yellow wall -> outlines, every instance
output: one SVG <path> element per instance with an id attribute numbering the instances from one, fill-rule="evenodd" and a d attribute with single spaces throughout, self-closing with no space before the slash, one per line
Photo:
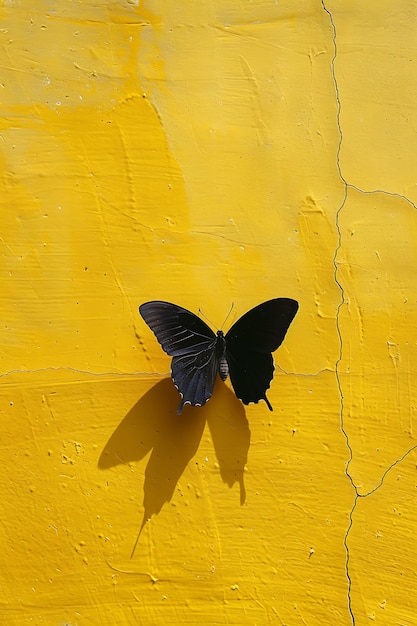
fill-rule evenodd
<path id="1" fill-rule="evenodd" d="M 87 2 L 8 0 L 0 8 L 1 299 L 1 414 L 0 623 L 9 625 L 237 624 L 413 626 L 416 622 L 416 487 L 417 181 L 417 2 L 413 0 L 315 0 L 105 1 Z M 136 311 L 145 300 L 165 299 L 203 313 L 219 327 L 234 301 L 232 321 L 257 303 L 280 295 L 297 299 L 301 306 L 283 346 L 275 354 L 277 369 L 269 394 L 274 413 L 264 403 L 243 407 L 229 387 L 219 383 L 209 404 L 177 415 L 178 395 L 168 375 L 170 361 Z M 129 556 L 143 525 L 133 559 Z"/>

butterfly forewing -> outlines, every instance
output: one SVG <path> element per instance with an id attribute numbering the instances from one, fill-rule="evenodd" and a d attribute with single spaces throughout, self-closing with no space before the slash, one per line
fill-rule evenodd
<path id="1" fill-rule="evenodd" d="M 286 298 L 277 298 L 263 303 L 250 310 L 239 319 L 230 329 L 226 335 L 226 339 L 227 347 L 231 349 L 235 346 L 241 350 L 249 350 L 259 352 L 273 352 L 280 346 L 293 319 L 298 309 L 298 304 L 295 300 Z"/>
<path id="2" fill-rule="evenodd" d="M 171 356 L 178 356 L 188 354 L 195 354 L 208 348 L 212 343 L 215 338 L 215 334 L 205 322 L 189 311 L 179 306 L 163 301 L 153 301 L 142 304 L 139 308 L 140 313 L 145 321 L 154 333 L 165 352 Z"/>
<path id="3" fill-rule="evenodd" d="M 274 367 L 271 353 L 280 346 L 293 319 L 298 309 L 298 304 L 295 300 L 284 298 L 278 298 L 263 303 L 252 309 L 240 318 L 231 328 L 225 336 L 226 344 L 226 352 L 230 376 L 233 387 L 237 396 L 246 404 L 264 399 L 271 410 L 273 410 L 266 396 L 266 391 L 269 387 L 273 376 Z"/>

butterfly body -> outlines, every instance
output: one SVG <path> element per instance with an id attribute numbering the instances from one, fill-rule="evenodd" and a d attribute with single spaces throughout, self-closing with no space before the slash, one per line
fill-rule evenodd
<path id="1" fill-rule="evenodd" d="M 272 407 L 265 394 L 273 377 L 274 368 L 272 354 L 282 342 L 290 324 L 298 309 L 298 303 L 294 300 L 286 298 L 277 298 L 261 304 L 249 311 L 238 320 L 225 335 L 220 329 L 216 335 L 205 322 L 191 312 L 177 305 L 162 301 L 153 301 L 142 304 L 139 308 L 140 313 L 145 321 L 152 330 L 165 352 L 172 357 L 171 374 L 173 381 L 181 396 L 181 401 L 178 411 L 180 415 L 185 404 L 201 406 L 208 401 L 212 394 L 217 374 L 224 381 L 229 374 L 236 395 L 245 405 L 263 399 L 272 412 Z"/>
<path id="2" fill-rule="evenodd" d="M 219 362 L 218 372 L 220 377 L 222 381 L 226 380 L 229 374 L 229 368 L 227 360 L 226 351 L 226 342 L 225 337 L 223 331 L 219 330 L 217 333 L 216 348 L 218 351 L 220 357 Z"/>

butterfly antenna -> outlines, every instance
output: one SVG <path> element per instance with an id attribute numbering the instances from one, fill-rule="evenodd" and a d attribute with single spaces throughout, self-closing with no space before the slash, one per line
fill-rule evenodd
<path id="1" fill-rule="evenodd" d="M 231 306 L 225 319 L 221 327 L 222 330 L 227 321 L 234 307 L 234 302 L 232 302 Z"/>
<path id="2" fill-rule="evenodd" d="M 217 328 L 216 327 L 211 321 L 203 312 L 199 307 L 198 311 L 199 315 L 203 317 L 213 328 Z"/>

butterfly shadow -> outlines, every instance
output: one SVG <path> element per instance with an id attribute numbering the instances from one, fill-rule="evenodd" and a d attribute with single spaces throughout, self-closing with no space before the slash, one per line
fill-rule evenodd
<path id="1" fill-rule="evenodd" d="M 222 479 L 230 488 L 237 482 L 240 486 L 240 505 L 245 503 L 244 473 L 250 441 L 250 431 L 243 406 L 228 387 L 218 379 L 214 393 L 209 403 L 202 407 L 185 406 L 182 415 L 177 415 L 179 396 L 171 379 L 164 379 L 151 388 L 130 410 L 116 429 L 104 447 L 98 462 L 99 469 L 106 470 L 121 464 L 127 464 L 140 461 L 150 453 L 144 473 L 143 519 L 139 530 L 138 539 L 146 523 L 154 515 L 158 515 L 164 504 L 171 500 L 176 486 L 187 465 L 197 452 L 206 422 L 209 428 Z"/>

